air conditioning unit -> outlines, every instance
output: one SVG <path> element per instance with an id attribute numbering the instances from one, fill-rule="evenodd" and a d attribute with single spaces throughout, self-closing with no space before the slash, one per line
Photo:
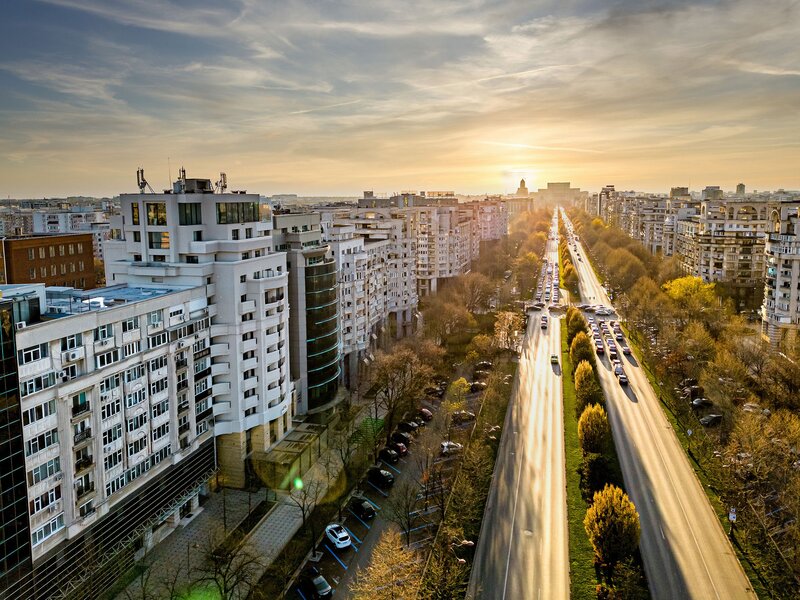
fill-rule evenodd
<path id="1" fill-rule="evenodd" d="M 54 476 L 54 480 L 57 481 L 58 481 L 62 480 L 63 476 L 63 473 L 60 472 L 55 475 Z"/>
<path id="2" fill-rule="evenodd" d="M 77 352 L 71 352 L 69 355 L 69 360 L 73 361 L 78 359 L 79 357 L 79 353 Z"/>
<path id="3" fill-rule="evenodd" d="M 20 330 L 24 329 L 27 325 L 25 321 L 20 321 L 15 324 L 16 330 Z"/>
<path id="4" fill-rule="evenodd" d="M 52 504 L 48 506 L 48 510 L 51 514 L 52 513 L 56 512 L 58 507 L 54 504 Z"/>
<path id="5" fill-rule="evenodd" d="M 110 392 L 105 392 L 101 393 L 101 399 L 102 401 L 106 401 L 110 399 L 111 395 Z"/>
<path id="6" fill-rule="evenodd" d="M 63 370 L 58 372 L 57 376 L 62 379 L 66 379 L 68 378 L 68 374 L 67 371 Z"/>

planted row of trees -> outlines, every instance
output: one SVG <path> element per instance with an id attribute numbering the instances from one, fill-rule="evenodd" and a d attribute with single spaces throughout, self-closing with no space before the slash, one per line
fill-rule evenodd
<path id="1" fill-rule="evenodd" d="M 737 506 L 736 536 L 772 592 L 780 597 L 800 594 L 800 563 L 793 557 L 800 556 L 800 501 L 800 463 L 795 449 L 800 448 L 800 347 L 784 346 L 777 351 L 761 338 L 759 328 L 736 313 L 734 305 L 719 285 L 684 275 L 676 258 L 654 256 L 624 232 L 579 212 L 572 221 L 602 274 L 617 296 L 617 305 L 632 338 L 642 347 L 644 362 L 661 384 L 660 394 L 683 430 L 694 430 L 688 441 L 691 454 L 726 506 Z M 723 415 L 721 426 L 709 431 L 698 425 L 697 418 L 703 413 L 694 409 L 675 390 L 685 378 L 697 379 L 713 406 L 705 410 Z"/>
<path id="2" fill-rule="evenodd" d="M 559 252 L 561 259 L 561 267 L 560 276 L 563 284 L 575 298 L 580 299 L 579 282 L 579 278 L 576 270 L 572 262 L 568 244 L 565 224 L 562 219 L 559 226 L 560 235 Z"/>

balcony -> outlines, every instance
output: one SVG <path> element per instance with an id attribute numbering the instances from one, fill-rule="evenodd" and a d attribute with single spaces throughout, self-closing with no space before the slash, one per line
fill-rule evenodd
<path id="1" fill-rule="evenodd" d="M 78 444 L 82 442 L 91 438 L 92 432 L 91 428 L 87 428 L 75 434 L 74 435 L 74 444 Z"/>
<path id="2" fill-rule="evenodd" d="M 85 456 L 75 461 L 75 470 L 76 474 L 80 472 L 93 466 L 94 462 L 92 456 Z"/>
<path id="3" fill-rule="evenodd" d="M 76 485 L 76 499 L 79 500 L 85 496 L 89 494 L 94 492 L 95 488 L 94 482 L 90 482 L 87 486 L 81 485 Z"/>
<path id="4" fill-rule="evenodd" d="M 83 403 L 72 406 L 72 417 L 74 418 L 82 414 L 90 411 L 90 402 L 85 402 Z"/>
<path id="5" fill-rule="evenodd" d="M 188 359 L 178 359 L 180 360 L 176 360 L 175 366 L 177 370 L 188 367 Z"/>

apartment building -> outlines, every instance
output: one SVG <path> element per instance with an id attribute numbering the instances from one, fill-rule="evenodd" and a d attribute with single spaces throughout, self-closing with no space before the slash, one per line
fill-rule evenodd
<path id="1" fill-rule="evenodd" d="M 337 394 L 341 370 L 341 345 L 339 315 L 340 308 L 338 267 L 329 246 L 322 241 L 319 213 L 305 211 L 301 212 L 276 211 L 273 217 L 273 239 L 275 250 L 285 252 L 289 276 L 290 344 L 291 372 L 294 378 L 297 395 L 297 413 L 312 414 L 330 412 L 340 398 Z"/>
<path id="2" fill-rule="evenodd" d="M 215 422 L 214 431 L 222 483 L 234 487 L 246 485 L 246 461 L 252 453 L 265 452 L 289 431 L 294 411 L 294 386 L 290 375 L 289 352 L 289 281 L 286 253 L 275 251 L 272 235 L 272 208 L 257 195 L 242 192 L 228 193 L 214 187 L 208 179 L 187 179 L 184 170 L 172 190 L 162 193 L 121 194 L 121 214 L 112 221 L 116 238 L 105 243 L 107 283 L 154 284 L 168 282 L 173 285 L 203 286 L 207 297 L 210 322 L 211 395 Z"/>
<path id="3" fill-rule="evenodd" d="M 769 217 L 769 227 L 765 247 L 766 263 L 764 297 L 761 309 L 762 319 L 762 337 L 778 348 L 785 349 L 796 347 L 800 325 L 800 201 L 783 203 L 771 209 Z"/>
<path id="4" fill-rule="evenodd" d="M 0 264 L 3 268 L 0 272 L 0 282 L 7 284 L 15 283 L 19 284 L 42 283 L 52 286 L 64 286 L 90 289 L 95 287 L 93 240 L 91 234 L 54 234 L 48 235 L 9 236 L 0 239 Z"/>
<path id="5" fill-rule="evenodd" d="M 32 285 L 0 286 L 4 302 L 15 302 L 13 322 L 22 435 L 20 453 L 6 455 L 11 473 L 24 464 L 31 569 L 6 590 L 7 598 L 96 598 L 131 566 L 139 548 L 148 548 L 177 526 L 183 516 L 197 508 L 201 492 L 216 468 L 212 434 L 214 409 L 211 403 L 210 319 L 204 287 L 153 284 L 136 286 L 120 285 L 88 291 Z"/>

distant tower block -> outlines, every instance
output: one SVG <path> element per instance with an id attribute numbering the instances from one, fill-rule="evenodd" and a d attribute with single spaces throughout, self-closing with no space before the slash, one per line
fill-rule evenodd
<path id="1" fill-rule="evenodd" d="M 736 194 L 739 195 L 744 195 L 746 192 L 746 187 L 744 183 L 739 183 L 736 187 Z"/>
<path id="2" fill-rule="evenodd" d="M 529 192 L 524 179 L 522 179 L 521 178 L 519 187 L 516 193 L 516 196 L 521 197 L 525 197 L 529 196 Z"/>

